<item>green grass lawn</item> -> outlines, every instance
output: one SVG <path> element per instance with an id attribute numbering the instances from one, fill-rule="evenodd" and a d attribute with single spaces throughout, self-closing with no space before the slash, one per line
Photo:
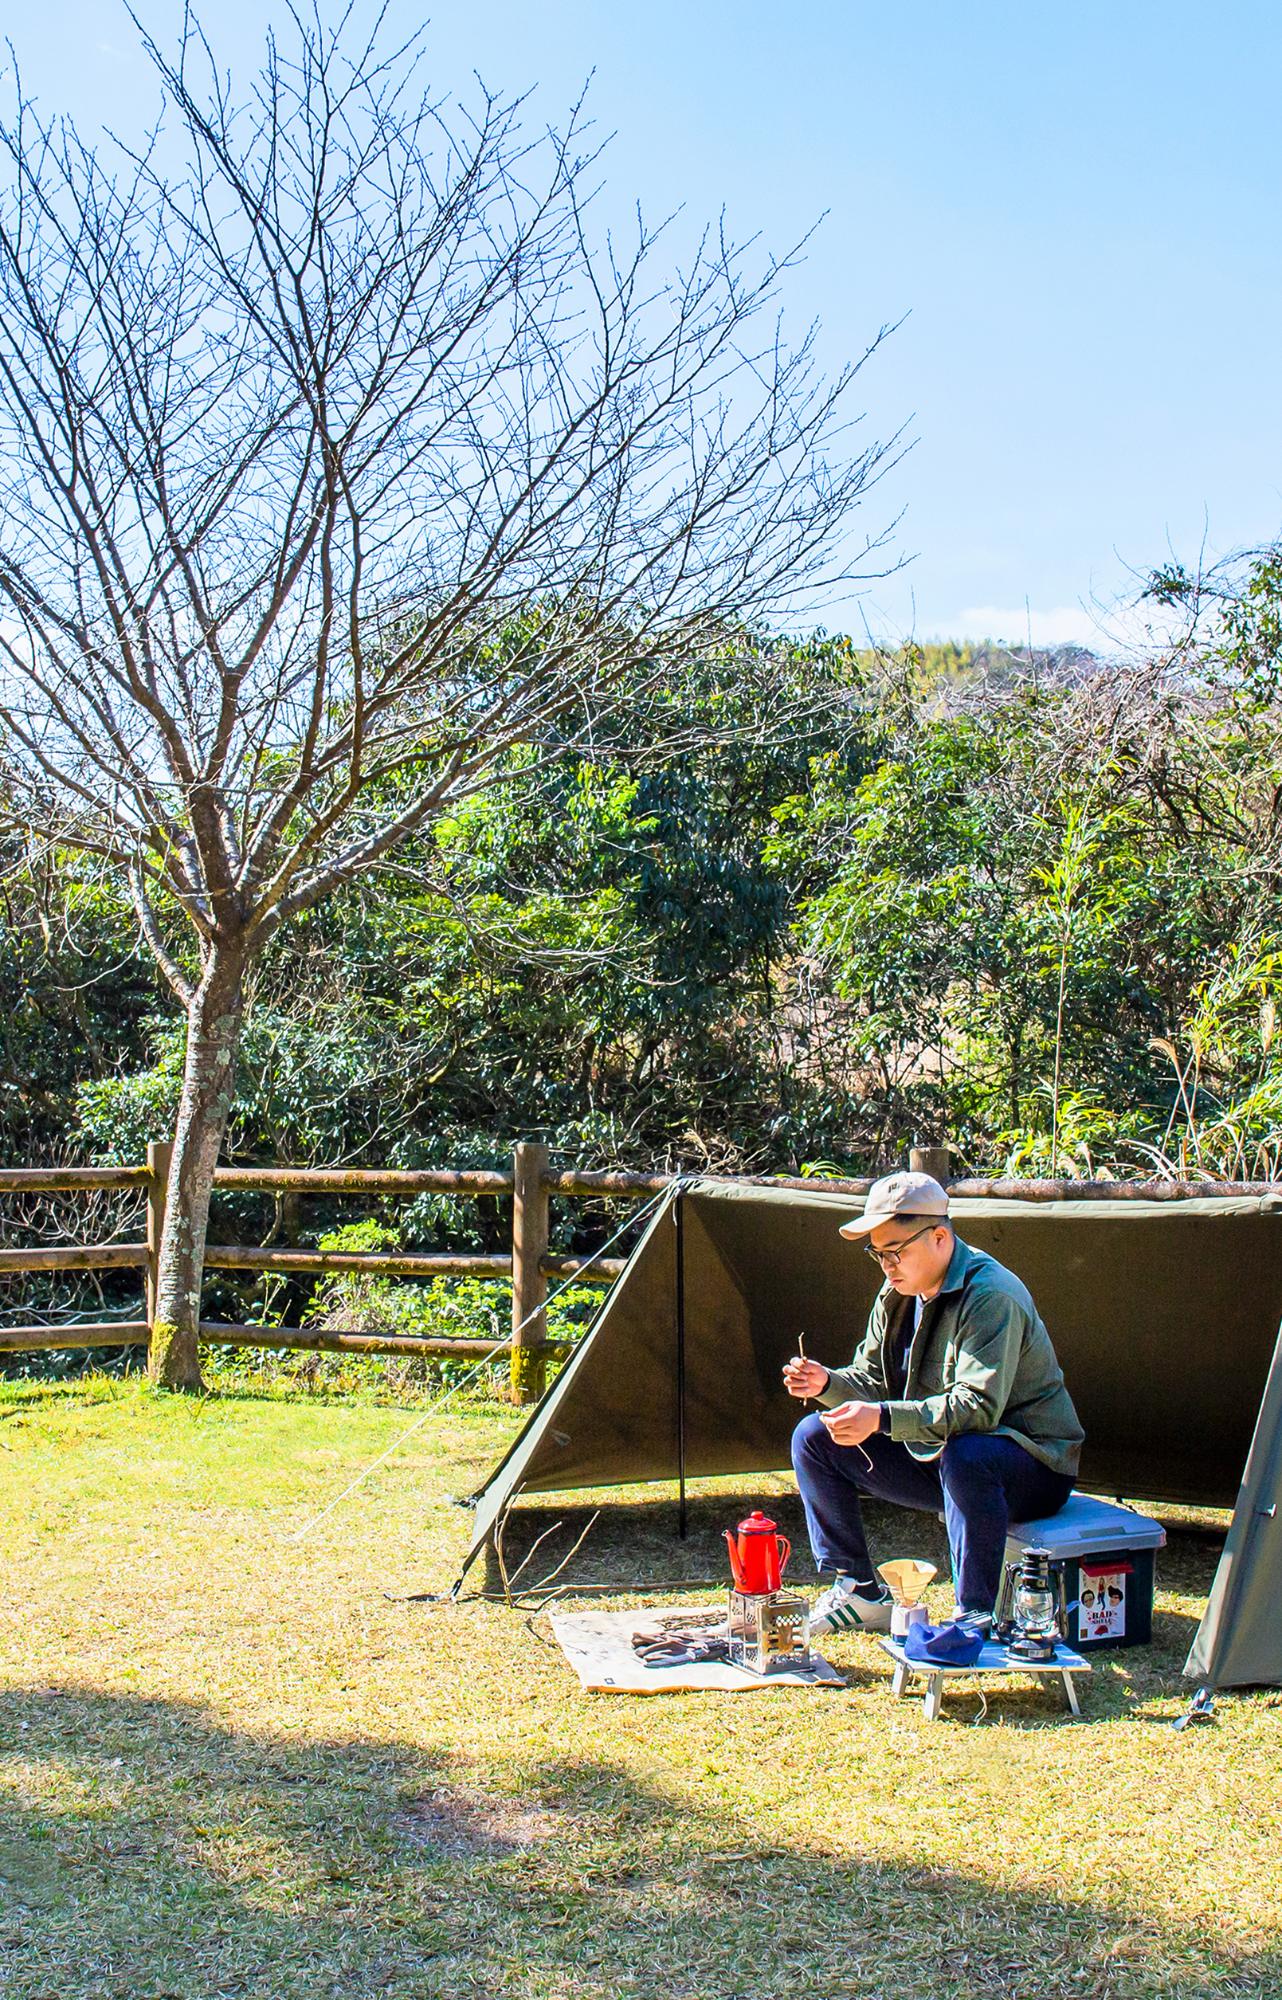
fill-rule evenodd
<path id="1" fill-rule="evenodd" d="M 1216 1559 L 1208 1540 L 1177 1533 L 1161 1558 L 1155 1646 L 1101 1657 L 1083 1691 L 1084 1723 L 1067 1723 L 1055 1694 L 1004 1684 L 979 1724 L 976 1684 L 959 1680 L 937 1725 L 890 1697 L 885 1657 L 864 1637 L 833 1643 L 847 1688 L 735 1695 L 583 1696 L 548 1639 L 547 1618 L 472 1597 L 456 1609 L 397 1601 L 453 1580 L 471 1519 L 447 1500 L 475 1484 L 512 1435 L 515 1417 L 489 1407 L 440 1415 L 301 1544 L 297 1529 L 413 1419 L 372 1401 L 157 1398 L 134 1384 L 0 1390 L 0 1520 L 4 1565 L 0 1675 L 0 1993 L 8 2000 L 139 2000 L 391 1995 L 780 2000 L 791 1994 L 866 2000 L 1065 2000 L 1282 1994 L 1282 1696 L 1224 1697 L 1216 1726 L 1175 1733 L 1166 1725 L 1188 1702 L 1179 1671 Z M 635 1489 L 600 1519 L 573 1568 L 579 1580 L 721 1575 L 720 1528 L 760 1498 L 796 1533 L 796 1505 L 782 1477 L 697 1488 L 691 1540 L 677 1545 L 667 1490 Z M 530 1567 L 549 1568 L 588 1515 L 577 1497 L 530 1502 L 508 1535 L 509 1567 L 543 1527 L 563 1522 Z M 940 1553 L 933 1521 L 879 1514 L 881 1554 Z"/>

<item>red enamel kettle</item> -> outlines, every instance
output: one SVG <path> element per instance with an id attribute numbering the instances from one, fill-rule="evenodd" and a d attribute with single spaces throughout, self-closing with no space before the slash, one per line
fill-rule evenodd
<path id="1" fill-rule="evenodd" d="M 775 1522 L 759 1511 L 755 1511 L 738 1524 L 737 1532 L 725 1531 L 735 1589 L 744 1594 L 768 1594 L 780 1590 L 782 1573 L 791 1552 L 790 1540 L 778 1533 Z"/>

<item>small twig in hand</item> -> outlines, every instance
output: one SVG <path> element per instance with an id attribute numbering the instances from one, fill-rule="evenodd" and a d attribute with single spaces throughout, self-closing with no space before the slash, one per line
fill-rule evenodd
<path id="1" fill-rule="evenodd" d="M 798 1341 L 798 1350 L 801 1357 L 804 1361 L 808 1358 L 805 1351 L 805 1337 L 804 1332 L 799 1332 L 797 1337 Z M 803 1400 L 803 1410 L 807 1409 L 811 1398 L 807 1395 Z"/>

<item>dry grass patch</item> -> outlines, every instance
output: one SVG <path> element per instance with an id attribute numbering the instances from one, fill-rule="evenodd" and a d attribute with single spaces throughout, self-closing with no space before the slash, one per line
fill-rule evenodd
<path id="1" fill-rule="evenodd" d="M 397 2000 L 775 1999 L 798 1988 L 836 2000 L 1275 2000 L 1282 1989 L 1278 1854 L 1282 1851 L 1282 1704 L 1269 1692 L 1224 1700 L 1216 1727 L 1177 1734 L 1165 1726 L 1188 1700 L 1178 1672 L 1215 1562 L 1213 1542 L 1179 1534 L 1161 1561 L 1156 1645 L 1102 1659 L 1084 1690 L 1085 1723 L 1065 1724 L 1054 1695 L 1014 1683 L 977 1727 L 977 1684 L 959 1681 L 937 1726 L 889 1696 L 886 1658 L 859 1637 L 833 1646 L 847 1689 L 646 1700 L 580 1695 L 538 1616 L 472 1597 L 456 1610 L 401 1600 L 452 1581 L 471 1521 L 447 1497 L 475 1485 L 511 1436 L 515 1418 L 488 1408 L 444 1414 L 301 1544 L 297 1528 L 412 1420 L 405 1411 L 363 1403 L 158 1399 L 133 1385 L 0 1398 L 0 1526 L 7 1563 L 0 1626 L 0 1993 L 8 2000 L 241 2000 L 390 1994 Z M 688 1544 L 674 1541 L 671 1498 L 638 1489 L 604 1515 L 573 1566 L 578 1580 L 659 1579 L 670 1600 L 702 1594 L 687 1580 L 722 1573 L 720 1531 L 750 1497 L 767 1500 L 795 1539 L 797 1509 L 782 1478 L 700 1487 Z M 531 1567 L 550 1567 L 588 1517 L 580 1496 L 528 1504 L 507 1537 L 510 1564 L 555 1520 L 564 1523 Z M 937 1553 L 935 1525 L 885 1514 L 884 1553 Z"/>
<path id="2" fill-rule="evenodd" d="M 532 1808 L 517 1801 L 442 1786 L 407 1800 L 391 1822 L 393 1832 L 414 1846 L 445 1856 L 505 1856 L 554 1839 L 572 1840 L 580 1829 L 576 1815 L 542 1808 Z"/>

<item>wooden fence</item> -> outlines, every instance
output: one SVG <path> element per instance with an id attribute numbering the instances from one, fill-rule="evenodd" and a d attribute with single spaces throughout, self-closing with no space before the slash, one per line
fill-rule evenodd
<path id="1" fill-rule="evenodd" d="M 498 1255 L 351 1252 L 209 1244 L 205 1254 L 205 1269 L 300 1275 L 353 1272 L 389 1277 L 468 1276 L 512 1280 L 512 1335 L 498 1348 L 482 1340 L 420 1337 L 201 1320 L 201 1333 L 212 1342 L 261 1347 L 472 1359 L 490 1351 L 508 1354 L 513 1400 L 526 1404 L 542 1394 L 547 1358 L 565 1350 L 547 1337 L 547 1279 L 578 1275 L 586 1281 L 614 1281 L 624 1259 L 549 1255 L 551 1199 L 641 1200 L 666 1190 L 673 1176 L 553 1168 L 545 1145 L 523 1141 L 515 1147 L 511 1171 L 226 1167 L 216 1170 L 214 1184 L 218 1190 L 299 1195 L 379 1195 L 406 1198 L 438 1192 L 465 1199 L 512 1198 L 511 1252 Z M 0 1327 L 0 1353 L 146 1343 L 154 1316 L 157 1268 L 171 1154 L 169 1143 L 152 1143 L 144 1166 L 0 1170 L 0 1196 L 142 1188 L 146 1197 L 145 1242 L 0 1249 L 0 1275 L 50 1271 L 136 1269 L 142 1276 L 146 1316 L 133 1320 Z M 953 1196 L 1014 1198 L 1038 1203 L 1068 1198 L 1178 1200 L 1193 1196 L 1280 1193 L 1276 1183 L 1103 1182 L 983 1180 L 951 1180 Z M 871 1185 L 869 1178 L 841 1179 L 742 1177 L 762 1185 L 863 1195 Z M 910 1155 L 913 1168 L 947 1176 L 947 1150 L 922 1147 Z"/>
<path id="2" fill-rule="evenodd" d="M 612 1281 L 623 1267 L 624 1258 L 573 1258 L 548 1254 L 552 1197 L 642 1199 L 664 1190 L 669 1177 L 623 1173 L 552 1171 L 547 1148 L 532 1141 L 516 1145 L 511 1171 L 224 1167 L 214 1173 L 216 1190 L 299 1195 L 415 1197 L 426 1192 L 465 1198 L 512 1198 L 511 1251 L 502 1255 L 345 1252 L 209 1243 L 204 1268 L 299 1276 L 341 1272 L 408 1278 L 469 1277 L 512 1280 L 512 1336 L 498 1348 L 483 1340 L 337 1331 L 318 1327 L 274 1327 L 201 1319 L 201 1333 L 212 1342 L 273 1348 L 464 1358 L 495 1352 L 508 1355 L 514 1400 L 529 1403 L 543 1392 L 546 1359 L 565 1345 L 548 1340 L 546 1310 L 548 1280 L 575 1275 L 589 1282 Z M 171 1146 L 153 1142 L 145 1166 L 110 1168 L 0 1169 L 0 1196 L 142 1189 L 147 1202 L 144 1242 L 0 1249 L 0 1275 L 55 1271 L 135 1269 L 141 1274 L 145 1315 L 139 1319 L 0 1327 L 0 1353 L 146 1343 L 154 1316 L 158 1256 L 164 1220 Z"/>

